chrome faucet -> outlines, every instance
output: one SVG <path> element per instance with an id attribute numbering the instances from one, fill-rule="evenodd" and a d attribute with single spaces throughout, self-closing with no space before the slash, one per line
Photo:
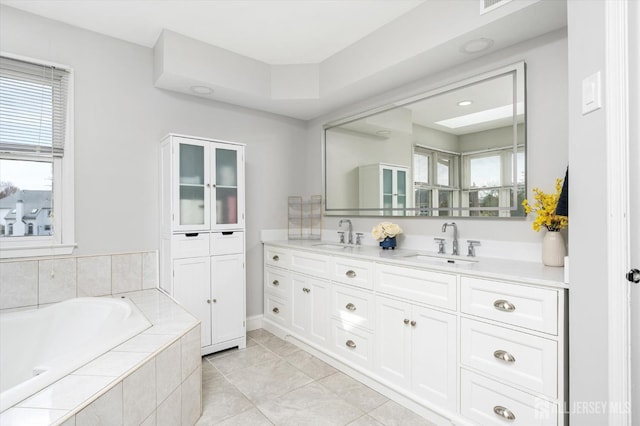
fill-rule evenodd
<path id="1" fill-rule="evenodd" d="M 347 238 L 348 244 L 353 244 L 353 230 L 351 221 L 348 219 L 341 219 L 339 222 L 339 227 L 342 226 L 343 222 L 346 222 L 348 225 L 348 240 Z"/>
<path id="2" fill-rule="evenodd" d="M 452 255 L 459 255 L 458 242 L 458 233 L 457 226 L 455 222 L 450 222 L 452 223 L 445 223 L 442 227 L 442 232 L 446 232 L 446 230 L 448 226 L 452 226 L 453 228 L 453 240 L 452 245 L 453 249 L 452 251 Z"/>

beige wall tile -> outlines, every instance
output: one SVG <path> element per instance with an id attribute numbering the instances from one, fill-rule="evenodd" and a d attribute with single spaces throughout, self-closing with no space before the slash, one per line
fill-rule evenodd
<path id="1" fill-rule="evenodd" d="M 182 383 L 181 391 L 182 409 L 182 426 L 190 426 L 195 424 L 202 412 L 202 384 L 201 380 L 202 376 L 202 371 L 200 364 L 197 369 Z"/>
<path id="2" fill-rule="evenodd" d="M 35 306 L 38 302 L 38 261 L 21 261 L 19 262 L 4 262 L 0 263 L 0 309 L 14 308 L 26 306 Z"/>
<path id="3" fill-rule="evenodd" d="M 142 266 L 143 270 L 142 277 L 142 289 L 158 288 L 158 251 L 151 252 L 142 253 Z"/>
<path id="4" fill-rule="evenodd" d="M 182 403 L 181 392 L 181 387 L 179 386 L 161 403 L 159 405 L 157 409 L 157 426 L 173 426 L 181 424 L 182 412 L 181 407 Z"/>
<path id="5" fill-rule="evenodd" d="M 111 256 L 92 256 L 90 257 L 81 257 L 77 259 L 77 291 L 78 297 L 95 296 L 102 296 L 111 294 Z"/>
<path id="6" fill-rule="evenodd" d="M 178 340 L 159 354 L 156 357 L 157 396 L 158 404 L 162 403 L 175 389 L 179 387 L 182 381 L 181 374 L 181 348 L 180 341 Z"/>
<path id="7" fill-rule="evenodd" d="M 142 290 L 142 256 L 140 252 L 131 254 L 113 255 L 111 260 L 112 266 L 112 294 Z"/>
<path id="8" fill-rule="evenodd" d="M 183 382 L 196 368 L 201 367 L 201 326 L 199 324 L 186 334 L 180 339 L 181 343 L 182 375 Z"/>
<path id="9" fill-rule="evenodd" d="M 39 293 L 38 298 L 39 304 L 52 303 L 61 301 L 76 297 L 77 293 L 76 276 L 76 258 L 60 258 L 62 259 L 40 260 L 38 269 L 39 283 Z"/>
<path id="10" fill-rule="evenodd" d="M 124 403 L 123 414 L 123 424 L 126 426 L 138 426 L 153 413 L 156 408 L 156 374 L 155 359 L 152 359 L 125 379 L 123 383 L 123 399 Z"/>
<path id="11" fill-rule="evenodd" d="M 119 426 L 123 424 L 123 383 L 119 383 L 81 411 L 76 416 L 76 426 L 92 426 L 96 425 L 107 426 Z"/>

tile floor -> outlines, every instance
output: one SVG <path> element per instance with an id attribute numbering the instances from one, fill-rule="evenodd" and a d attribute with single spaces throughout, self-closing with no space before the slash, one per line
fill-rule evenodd
<path id="1" fill-rule="evenodd" d="M 262 329 L 249 332 L 247 338 L 247 348 L 243 350 L 233 349 L 202 358 L 203 390 L 203 414 L 196 426 L 223 425 L 255 426 L 282 425 L 315 425 L 355 426 L 374 425 L 433 426 L 428 421 L 314 357 L 310 354 Z"/>

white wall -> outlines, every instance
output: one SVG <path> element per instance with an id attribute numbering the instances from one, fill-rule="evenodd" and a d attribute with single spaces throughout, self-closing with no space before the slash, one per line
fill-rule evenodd
<path id="1" fill-rule="evenodd" d="M 468 62 L 442 73 L 425 78 L 392 91 L 380 95 L 314 120 L 309 123 L 307 140 L 308 144 L 306 168 L 308 172 L 306 183 L 307 193 L 318 193 L 322 192 L 321 143 L 323 124 L 457 81 L 523 60 L 527 63 L 527 134 L 528 138 L 527 157 L 529 197 L 534 186 L 547 191 L 554 191 L 555 178 L 564 177 L 568 155 L 567 94 L 567 39 L 565 30 L 560 30 Z M 460 239 L 500 240 L 533 243 L 540 243 L 543 236 L 531 230 L 532 217 L 522 221 L 517 219 L 499 221 L 456 218 L 460 231 Z M 400 223 L 404 231 L 412 234 L 433 235 L 439 234 L 444 219 L 407 218 L 399 219 L 394 217 L 394 221 Z M 365 236 L 371 238 L 368 231 L 381 219 L 353 217 L 354 229 L 365 232 Z M 326 217 L 324 229 L 336 229 L 338 218 Z M 424 249 L 434 249 L 430 246 Z"/>
<path id="2" fill-rule="evenodd" d="M 295 120 L 153 88 L 153 59 L 152 50 L 5 7 L 0 7 L 0 51 L 46 60 L 71 66 L 75 73 L 75 207 L 77 249 L 74 254 L 93 254 L 158 250 L 158 181 L 159 141 L 168 131 L 246 143 L 247 211 L 247 315 L 262 313 L 262 247 L 258 240 L 260 229 L 286 228 L 287 196 L 298 191 L 292 175 L 291 158 L 301 158 L 304 147 L 305 123 Z"/>

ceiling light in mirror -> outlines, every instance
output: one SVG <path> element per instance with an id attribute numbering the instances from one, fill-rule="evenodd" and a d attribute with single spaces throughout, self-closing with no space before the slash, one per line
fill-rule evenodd
<path id="1" fill-rule="evenodd" d="M 215 91 L 211 88 L 206 86 L 199 85 L 195 85 L 190 87 L 190 91 L 198 95 L 210 95 Z"/>
<path id="2" fill-rule="evenodd" d="M 474 102 L 470 100 L 464 100 L 459 102 L 458 101 L 457 105 L 462 107 L 471 105 Z"/>

